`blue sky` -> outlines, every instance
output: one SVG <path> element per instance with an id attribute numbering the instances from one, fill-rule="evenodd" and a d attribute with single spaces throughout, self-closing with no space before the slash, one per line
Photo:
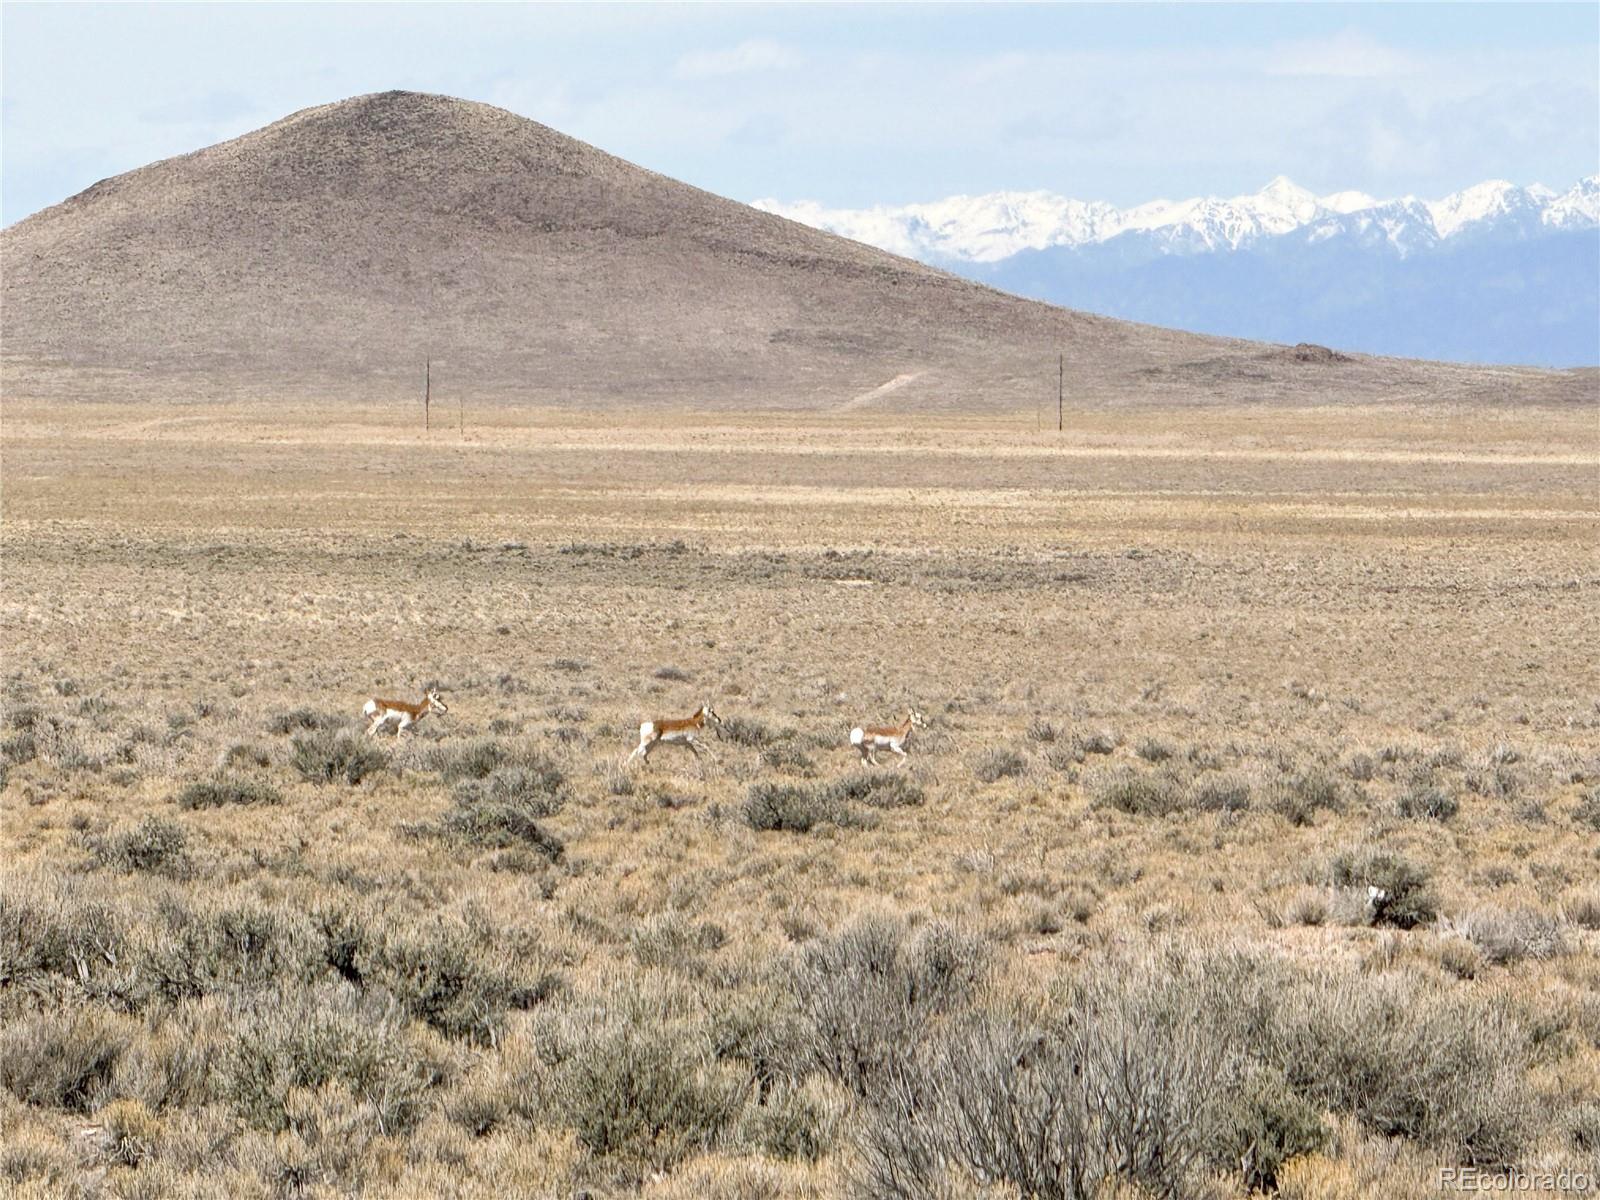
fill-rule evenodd
<path id="1" fill-rule="evenodd" d="M 675 7 L 284 5 L 185 6 L 5 4 L 0 101 L 0 220 L 7 224 L 110 175 L 240 134 L 302 107 L 398 86 L 497 103 L 652 168 L 734 198 L 812 199 L 849 206 L 933 199 L 960 192 L 1042 188 L 1126 206 L 1157 197 L 1251 192 L 1280 172 L 1319 192 L 1343 189 L 1434 197 L 1490 177 L 1563 188 L 1600 167 L 1600 4 L 1510 4 Z"/>

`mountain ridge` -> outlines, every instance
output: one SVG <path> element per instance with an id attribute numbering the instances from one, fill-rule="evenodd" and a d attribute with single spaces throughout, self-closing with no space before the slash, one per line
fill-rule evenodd
<path id="1" fill-rule="evenodd" d="M 436 394 L 558 406 L 663 403 L 694 407 L 838 407 L 873 392 L 887 408 L 1028 408 L 1054 386 L 1057 355 L 1068 357 L 1067 383 L 1076 404 L 1359 401 L 1424 394 L 1442 401 L 1574 400 L 1583 389 L 1567 376 L 1361 359 L 1312 366 L 1257 344 L 1132 323 L 1042 304 L 737 203 L 635 166 L 538 123 L 486 104 L 412 92 L 383 92 L 306 109 L 238 138 L 119 175 L 0 232 L 7 397 L 313 397 L 410 402 L 419 392 L 424 360 L 433 361 Z M 1224 363 L 1199 390 L 1185 363 Z M 904 375 L 912 381 L 885 393 L 875 390 Z"/>
<path id="2" fill-rule="evenodd" d="M 1251 339 L 1316 341 L 1350 351 L 1427 359 L 1565 367 L 1600 366 L 1600 176 L 1587 176 L 1564 192 L 1492 179 L 1433 202 L 1410 197 L 1383 200 L 1352 191 L 1317 196 L 1280 176 L 1252 196 L 1152 202 L 1124 210 L 1040 192 L 953 198 L 931 204 L 834 211 L 812 204 L 757 203 L 816 226 L 921 259 L 1018 294 L 1125 319 Z"/>
<path id="3" fill-rule="evenodd" d="M 1523 188 L 1503 180 L 1489 180 L 1432 202 L 1409 195 L 1382 200 L 1354 190 L 1318 196 L 1279 174 L 1256 193 L 1232 197 L 1200 196 L 1178 201 L 1156 199 L 1123 210 L 1102 201 L 1084 201 L 1043 190 L 953 196 L 943 200 L 860 209 L 830 208 L 813 201 L 753 200 L 751 206 L 919 259 L 991 262 L 1022 250 L 1102 243 L 1127 232 L 1161 233 L 1173 248 L 1197 252 L 1238 249 L 1267 237 L 1284 235 L 1328 219 L 1375 211 L 1404 211 L 1442 240 L 1487 221 L 1535 215 L 1541 224 L 1556 228 L 1600 228 L 1600 175 L 1585 176 L 1562 194 L 1536 183 Z"/>

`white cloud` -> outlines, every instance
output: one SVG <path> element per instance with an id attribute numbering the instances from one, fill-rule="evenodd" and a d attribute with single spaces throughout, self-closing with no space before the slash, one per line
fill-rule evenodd
<path id="1" fill-rule="evenodd" d="M 1288 76 L 1315 76 L 1341 78 L 1373 78 L 1415 74 L 1421 65 L 1414 57 L 1387 45 L 1360 31 L 1348 29 L 1329 37 L 1282 43 L 1273 48 L 1265 66 L 1266 74 Z"/>
<path id="2" fill-rule="evenodd" d="M 797 65 L 802 57 L 794 51 L 771 39 L 749 39 L 731 48 L 699 51 L 684 55 L 675 63 L 674 76 L 687 80 L 731 76 L 784 69 Z"/>
<path id="3" fill-rule="evenodd" d="M 1412 191 L 1444 194 L 1488 176 L 1527 180 L 1553 174 L 1549 163 L 1571 163 L 1578 173 L 1591 163 L 1600 127 L 1595 114 L 1600 97 L 1595 88 L 1553 82 L 1541 84 L 1494 84 L 1462 96 L 1412 95 L 1400 88 L 1381 87 L 1360 94 L 1317 114 L 1286 139 L 1285 170 L 1361 181 L 1365 189 L 1395 194 Z"/>

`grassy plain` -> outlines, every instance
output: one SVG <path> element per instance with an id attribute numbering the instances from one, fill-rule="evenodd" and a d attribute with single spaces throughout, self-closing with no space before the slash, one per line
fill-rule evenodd
<path id="1" fill-rule="evenodd" d="M 1111 1195 L 1435 1196 L 1442 1166 L 1600 1171 L 1600 745 L 1597 437 L 1592 411 L 1383 408 L 1070 411 L 1063 435 L 1015 418 L 538 412 L 439 408 L 427 434 L 408 411 L 317 407 L 46 405 L 11 400 L 3 413 L 4 911 L 0 927 L 0 1179 L 23 1195 L 609 1195 L 765 1197 Z M 705 699 L 729 721 L 712 766 L 663 751 L 647 772 L 618 770 L 644 717 L 686 715 Z M 865 779 L 845 733 L 917 705 L 933 719 L 895 785 Z M 352 732 L 367 695 L 414 696 L 432 681 L 451 707 L 368 761 Z"/>

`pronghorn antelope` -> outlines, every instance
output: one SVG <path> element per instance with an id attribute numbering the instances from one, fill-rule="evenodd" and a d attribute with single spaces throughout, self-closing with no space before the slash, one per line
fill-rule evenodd
<path id="1" fill-rule="evenodd" d="M 702 753 L 711 754 L 710 750 L 700 744 L 697 735 L 705 729 L 708 723 L 720 726 L 723 720 L 707 702 L 688 718 L 647 720 L 640 725 L 640 743 L 624 762 L 624 767 L 636 757 L 642 758 L 647 767 L 651 750 L 660 744 L 686 745 L 698 759 Z"/>
<path id="2" fill-rule="evenodd" d="M 927 728 L 926 718 L 918 711 L 912 708 L 903 722 L 893 726 L 858 726 L 850 731 L 850 742 L 860 753 L 864 762 L 877 766 L 876 751 L 886 748 L 899 756 L 897 766 L 903 766 L 907 756 L 905 745 L 909 741 L 913 728 Z"/>
<path id="3" fill-rule="evenodd" d="M 390 699 L 376 697 L 368 700 L 363 709 L 363 715 L 371 720 L 367 732 L 368 736 L 376 736 L 379 729 L 389 720 L 399 718 L 395 736 L 399 738 L 409 726 L 413 725 L 432 712 L 447 713 L 449 709 L 440 698 L 438 691 L 430 688 L 426 690 L 424 698 L 420 704 L 416 704 Z"/>

